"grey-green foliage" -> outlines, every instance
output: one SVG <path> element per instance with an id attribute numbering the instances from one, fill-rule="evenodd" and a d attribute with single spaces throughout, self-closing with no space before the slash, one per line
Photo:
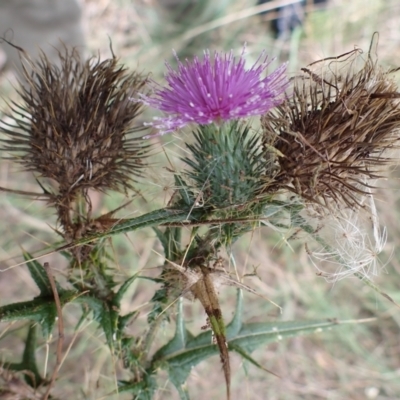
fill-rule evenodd
<path id="1" fill-rule="evenodd" d="M 182 399 L 188 399 L 188 393 L 184 385 L 192 367 L 209 357 L 218 354 L 218 347 L 213 344 L 210 331 L 194 336 L 186 329 L 182 309 L 182 300 L 179 301 L 175 333 L 174 337 L 151 356 L 150 363 L 141 363 L 140 356 L 135 356 L 134 342 L 126 334 L 125 329 L 129 321 L 133 319 L 136 313 L 121 315 L 120 310 L 121 300 L 130 286 L 139 276 L 135 275 L 125 281 L 112 297 L 106 300 L 101 300 L 92 295 L 64 289 L 57 285 L 62 305 L 73 302 L 87 306 L 93 312 L 93 316 L 103 331 L 111 351 L 121 351 L 126 367 L 139 366 L 144 372 L 141 381 L 120 381 L 119 392 L 131 392 L 135 399 L 151 399 L 157 387 L 155 377 L 159 367 L 167 370 L 171 381 L 177 387 Z M 254 350 L 270 342 L 282 340 L 284 338 L 305 333 L 311 333 L 319 329 L 325 329 L 338 325 L 337 321 L 322 320 L 316 321 L 261 323 L 242 323 L 243 295 L 239 290 L 235 315 L 227 327 L 228 349 L 236 352 L 255 366 L 262 367 L 250 355 Z M 39 296 L 27 302 L 11 304 L 0 308 L 0 321 L 26 320 L 38 323 L 42 328 L 44 337 L 49 337 L 53 330 L 56 314 L 55 306 L 51 299 L 53 295 L 46 271 L 37 261 L 28 261 L 29 270 L 35 282 L 41 291 Z M 24 352 L 21 363 L 6 363 L 9 369 L 17 371 L 28 371 L 27 380 L 31 385 L 38 385 L 43 381 L 38 371 L 35 359 L 36 343 L 36 325 L 30 325 Z M 32 259 L 26 252 L 26 259 Z M 34 381 L 29 376 L 34 376 Z"/>
<path id="2" fill-rule="evenodd" d="M 298 321 L 282 321 L 271 323 L 242 323 L 243 297 L 241 290 L 238 290 L 237 303 L 234 317 L 227 327 L 228 350 L 236 352 L 256 367 L 264 369 L 251 355 L 254 350 L 269 343 L 279 341 L 289 337 L 317 332 L 337 326 L 340 322 L 332 320 Z M 155 353 L 152 360 L 153 368 L 161 367 L 167 370 L 171 381 L 176 387 L 182 399 L 188 399 L 189 395 L 185 383 L 193 367 L 209 357 L 219 354 L 218 345 L 213 344 L 211 331 L 194 336 L 186 329 L 183 314 L 182 301 L 179 301 L 175 335 L 170 341 Z"/>

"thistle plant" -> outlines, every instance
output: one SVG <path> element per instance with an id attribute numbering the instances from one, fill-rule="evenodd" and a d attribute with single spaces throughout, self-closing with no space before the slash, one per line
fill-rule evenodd
<path id="1" fill-rule="evenodd" d="M 396 84 L 368 53 L 365 60 L 359 50 L 334 58 L 307 67 L 289 80 L 285 64 L 266 74 L 271 61 L 262 53 L 254 65 L 248 69 L 244 50 L 238 59 L 231 53 L 204 53 L 203 59 L 179 61 L 177 71 L 167 64 L 166 87 L 119 65 L 117 59 L 82 61 L 74 51 L 61 57 L 61 68 L 50 64 L 45 55 L 31 65 L 33 73 L 26 76 L 29 85 L 20 90 L 21 103 L 12 103 L 1 129 L 4 135 L 3 150 L 11 159 L 33 173 L 40 189 L 36 192 L 17 193 L 44 198 L 57 216 L 55 231 L 61 238 L 46 254 L 59 251 L 68 261 L 63 284 L 51 266 L 24 250 L 25 263 L 40 291 L 40 295 L 27 302 L 10 304 L 0 308 L 0 321 L 30 320 L 22 363 L 6 362 L 0 371 L 3 381 L 0 393 L 12 393 L 9 377 L 26 382 L 34 397 L 57 398 L 57 379 L 60 375 L 64 333 L 63 308 L 68 302 L 82 306 L 82 318 L 91 318 L 97 322 L 114 360 L 118 360 L 124 373 L 110 396 L 129 392 L 134 399 L 152 399 L 156 391 L 158 370 L 165 369 L 182 399 L 189 399 L 186 381 L 193 366 L 212 355 L 219 353 L 228 399 L 232 398 L 230 352 L 234 351 L 253 365 L 265 369 L 250 355 L 255 349 L 268 342 L 337 325 L 338 320 L 250 323 L 243 322 L 243 290 L 262 296 L 242 281 L 236 269 L 234 245 L 245 234 L 266 225 L 280 231 L 296 230 L 303 233 L 308 251 L 320 274 L 332 281 L 352 273 L 379 293 L 384 294 L 370 279 L 370 272 L 375 273 L 378 258 L 367 255 L 366 249 L 377 255 L 384 247 L 387 232 L 380 227 L 373 196 L 377 179 L 385 176 L 383 165 L 388 163 L 399 138 L 400 109 Z M 180 136 L 185 144 L 185 155 L 180 158 L 180 167 L 167 169 L 177 188 L 165 207 L 149 211 L 130 219 L 116 217 L 116 209 L 97 216 L 90 199 L 94 192 L 120 191 L 137 195 L 149 179 L 147 165 L 155 162 L 154 137 L 170 133 Z M 144 275 L 141 271 L 122 281 L 105 239 L 118 234 L 136 231 L 151 227 L 164 251 L 160 275 L 156 278 Z M 139 309 L 122 315 L 121 302 L 132 283 L 145 284 L 145 279 L 157 283 L 147 316 L 147 323 L 140 335 L 133 336 L 128 325 L 138 325 Z M 55 364 L 51 376 L 42 376 L 36 363 L 37 327 L 41 327 L 45 341 L 52 335 L 56 321 L 59 332 Z M 204 332 L 195 335 L 186 329 L 181 298 L 199 301 L 206 314 Z M 218 292 L 225 286 L 235 286 L 238 290 L 236 311 L 232 320 L 226 324 Z M 175 316 L 175 334 L 171 340 L 160 344 L 160 330 Z M 144 120 L 141 114 L 145 104 L 165 113 L 151 122 Z M 320 263 L 332 262 L 336 271 L 324 273 Z"/>

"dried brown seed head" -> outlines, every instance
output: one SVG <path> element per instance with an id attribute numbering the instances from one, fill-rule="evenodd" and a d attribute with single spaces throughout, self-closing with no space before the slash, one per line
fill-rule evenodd
<path id="1" fill-rule="evenodd" d="M 30 62 L 29 68 L 33 71 L 31 75 L 25 74 L 29 84 L 20 90 L 22 105 L 13 103 L 9 115 L 14 121 L 7 126 L 0 128 L 8 137 L 2 148 L 12 154 L 11 158 L 22 164 L 26 169 L 36 172 L 42 177 L 49 178 L 56 182 L 55 190 L 58 194 L 72 199 L 78 194 L 91 189 L 104 191 L 109 189 L 118 190 L 130 188 L 134 176 L 140 175 L 144 168 L 143 159 L 146 155 L 147 149 L 138 138 L 131 136 L 138 131 L 136 120 L 141 111 L 141 103 L 132 101 L 147 80 L 137 73 L 130 73 L 113 58 L 102 61 L 98 59 L 81 60 L 78 53 L 74 50 L 59 54 L 61 67 L 52 64 L 43 53 L 38 62 Z"/>
<path id="2" fill-rule="evenodd" d="M 345 204 L 351 207 L 358 205 L 360 196 L 367 193 L 366 189 L 372 185 L 371 180 L 382 177 L 382 166 L 390 161 L 387 150 L 396 147 L 399 141 L 400 115 L 400 96 L 397 85 L 388 72 L 383 71 L 372 58 L 370 52 L 365 60 L 358 49 L 341 56 L 329 59 L 328 65 L 321 63 L 313 63 L 312 67 L 302 69 L 302 74 L 293 79 L 293 95 L 288 97 L 284 104 L 262 118 L 265 157 L 268 162 L 274 161 L 276 168 L 269 178 L 265 191 L 289 190 L 312 202 L 329 207 L 333 204 Z"/>

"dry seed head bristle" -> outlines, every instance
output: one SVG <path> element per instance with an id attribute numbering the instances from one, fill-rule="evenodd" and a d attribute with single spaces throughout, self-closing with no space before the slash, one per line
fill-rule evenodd
<path id="1" fill-rule="evenodd" d="M 373 195 L 364 196 L 365 202 L 363 210 L 343 209 L 334 211 L 329 216 L 325 215 L 323 219 L 323 225 L 319 230 L 318 235 L 325 243 L 324 247 L 319 243 L 314 243 L 314 248 L 306 247 L 311 260 L 318 270 L 320 275 L 325 277 L 329 281 L 333 282 L 354 274 L 369 279 L 378 274 L 383 266 L 379 257 L 386 247 L 387 235 L 386 228 L 380 226 Z"/>
<path id="2" fill-rule="evenodd" d="M 138 73 L 130 73 L 113 58 L 102 61 L 98 59 L 81 60 L 77 51 L 71 50 L 59 54 L 61 66 L 52 65 L 44 53 L 38 61 L 29 61 L 30 74 L 26 73 L 27 84 L 20 91 L 22 104 L 12 103 L 9 115 L 13 122 L 0 128 L 8 137 L 2 147 L 11 154 L 11 158 L 20 163 L 27 169 L 56 182 L 55 190 L 60 195 L 74 198 L 76 194 L 88 189 L 101 190 L 124 190 L 131 187 L 133 177 L 140 175 L 143 170 L 143 159 L 147 153 L 147 148 L 136 138 L 131 136 L 138 130 L 136 118 L 141 112 L 142 104 L 131 100 L 143 86 L 147 80 Z"/>
<path id="3" fill-rule="evenodd" d="M 400 116 L 400 96 L 397 85 L 388 72 L 383 71 L 373 60 L 370 53 L 365 59 L 359 50 L 331 59 L 324 66 L 322 61 L 302 70 L 302 74 L 293 79 L 292 95 L 279 107 L 274 111 L 262 117 L 265 159 L 270 162 L 272 156 L 276 166 L 273 176 L 268 177 L 266 191 L 290 190 L 309 201 L 330 207 L 334 204 L 344 204 L 351 207 L 359 205 L 359 196 L 367 193 L 371 180 L 382 177 L 383 170 L 382 166 L 391 160 L 387 150 L 397 147 L 399 138 Z"/>

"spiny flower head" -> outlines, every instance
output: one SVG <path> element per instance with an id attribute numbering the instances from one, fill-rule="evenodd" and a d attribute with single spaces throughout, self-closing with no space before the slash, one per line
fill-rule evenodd
<path id="1" fill-rule="evenodd" d="M 143 159 L 146 154 L 146 146 L 131 135 L 138 130 L 135 119 L 141 111 L 142 105 L 129 100 L 144 86 L 146 79 L 137 73 L 130 73 L 113 58 L 102 61 L 94 59 L 82 61 L 75 49 L 64 54 L 59 53 L 60 66 L 52 64 L 44 54 L 38 61 L 28 61 L 32 75 L 25 70 L 27 83 L 20 91 L 22 105 L 12 104 L 9 116 L 13 121 L 0 129 L 8 136 L 2 148 L 12 154 L 12 158 L 23 165 L 26 169 L 36 172 L 39 176 L 50 179 L 56 183 L 55 188 L 58 195 L 72 199 L 79 193 L 88 189 L 100 190 L 129 188 L 133 176 L 140 175 L 143 170 Z"/>
<path id="2" fill-rule="evenodd" d="M 272 157 L 275 168 L 272 176 L 267 177 L 268 183 L 267 191 L 290 190 L 308 201 L 326 206 L 330 208 L 338 204 L 354 207 L 359 204 L 359 196 L 367 193 L 372 181 L 383 176 L 382 166 L 391 160 L 389 150 L 397 147 L 399 142 L 400 116 L 399 88 L 388 72 L 382 70 L 369 53 L 366 61 L 361 55 L 361 50 L 355 50 L 350 54 L 331 58 L 328 66 L 318 68 L 322 63 L 313 63 L 313 69 L 303 68 L 303 73 L 295 78 L 293 95 L 273 111 L 263 116 L 263 141 L 266 160 L 270 163 Z"/>
<path id="3" fill-rule="evenodd" d="M 231 52 L 226 54 L 215 52 L 213 58 L 207 50 L 202 60 L 196 57 L 192 61 L 180 62 L 177 56 L 178 70 L 174 71 L 170 65 L 166 63 L 167 71 L 166 78 L 168 86 L 162 87 L 153 82 L 155 93 L 151 96 L 142 96 L 142 101 L 151 106 L 166 113 L 165 117 L 155 119 L 155 122 L 149 124 L 156 128 L 163 134 L 181 128 L 190 123 L 204 125 L 222 121 L 235 120 L 265 113 L 283 101 L 283 94 L 288 85 L 288 81 L 285 74 L 286 70 L 286 63 L 281 66 L 271 74 L 262 79 L 262 75 L 270 63 L 262 53 L 250 70 L 245 68 L 244 50 L 237 61 Z"/>

